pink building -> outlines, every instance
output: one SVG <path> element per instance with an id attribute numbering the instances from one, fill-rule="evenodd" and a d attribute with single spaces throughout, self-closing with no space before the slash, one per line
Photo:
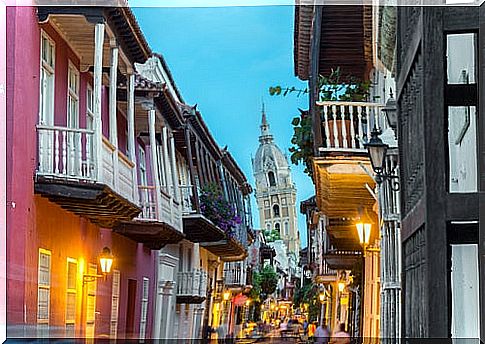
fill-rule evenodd
<path id="1" fill-rule="evenodd" d="M 148 338 L 152 333 L 156 276 L 157 250 L 166 243 L 161 234 L 142 239 L 134 233 L 118 233 L 120 224 L 130 222 L 141 213 L 139 182 L 136 164 L 136 153 L 144 143 L 135 139 L 134 80 L 134 62 L 143 63 L 152 54 L 129 8 L 73 7 L 8 7 L 7 12 L 7 94 L 7 195 L 8 201 L 7 294 L 8 337 L 81 337 Z M 114 257 L 111 273 L 99 278 L 98 258 L 104 247 L 108 247 Z M 130 85 L 123 94 L 117 90 L 119 82 Z"/>

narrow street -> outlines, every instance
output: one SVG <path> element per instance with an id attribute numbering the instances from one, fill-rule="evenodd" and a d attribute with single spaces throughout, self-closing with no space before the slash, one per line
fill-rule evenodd
<path id="1" fill-rule="evenodd" d="M 485 341 L 485 91 L 485 5 L 483 0 L 367 1 L 358 4 L 351 0 L 245 1 L 199 3 L 183 0 L 145 3 L 141 0 L 121 0 L 111 3 L 73 0 L 0 2 L 0 146 L 5 148 L 0 165 L 0 203 L 6 210 L 0 221 L 0 342 L 100 343 L 105 342 L 180 343 L 394 344 L 429 339 L 456 343 Z"/>

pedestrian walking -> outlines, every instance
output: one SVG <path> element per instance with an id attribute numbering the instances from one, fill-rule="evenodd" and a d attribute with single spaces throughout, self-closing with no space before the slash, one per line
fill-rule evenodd
<path id="1" fill-rule="evenodd" d="M 315 343 L 320 344 L 328 344 L 330 340 L 330 332 L 325 322 L 323 324 L 318 326 L 315 331 L 314 335 L 315 341 Z"/>
<path id="2" fill-rule="evenodd" d="M 350 344 L 350 335 L 346 332 L 345 331 L 345 323 L 340 323 L 336 330 L 333 334 L 331 339 L 330 344 Z"/>
<path id="3" fill-rule="evenodd" d="M 313 339 L 315 331 L 316 331 L 316 322 L 313 322 L 309 324 L 308 329 L 308 337 L 311 339 Z"/>

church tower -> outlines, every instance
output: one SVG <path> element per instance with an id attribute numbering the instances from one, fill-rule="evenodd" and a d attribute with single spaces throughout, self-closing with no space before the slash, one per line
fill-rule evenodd
<path id="1" fill-rule="evenodd" d="M 260 143 L 255 156 L 252 161 L 254 177 L 256 182 L 256 190 L 255 195 L 258 207 L 260 219 L 260 225 L 262 229 L 273 229 L 279 232 L 281 238 L 284 242 L 289 252 L 293 252 L 297 258 L 299 256 L 300 244 L 297 221 L 296 202 L 296 188 L 292 181 L 290 168 L 287 160 L 284 154 L 281 150 L 274 142 L 269 126 L 263 104 L 262 113 L 261 134 L 258 139 Z"/>

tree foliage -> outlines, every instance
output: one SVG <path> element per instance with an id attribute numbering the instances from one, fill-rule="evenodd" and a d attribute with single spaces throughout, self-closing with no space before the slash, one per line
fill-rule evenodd
<path id="1" fill-rule="evenodd" d="M 264 301 L 264 298 L 275 292 L 277 287 L 278 281 L 278 276 L 274 269 L 271 265 L 267 265 L 259 272 L 253 272 L 253 287 L 250 292 L 250 297 L 254 300 Z"/>

